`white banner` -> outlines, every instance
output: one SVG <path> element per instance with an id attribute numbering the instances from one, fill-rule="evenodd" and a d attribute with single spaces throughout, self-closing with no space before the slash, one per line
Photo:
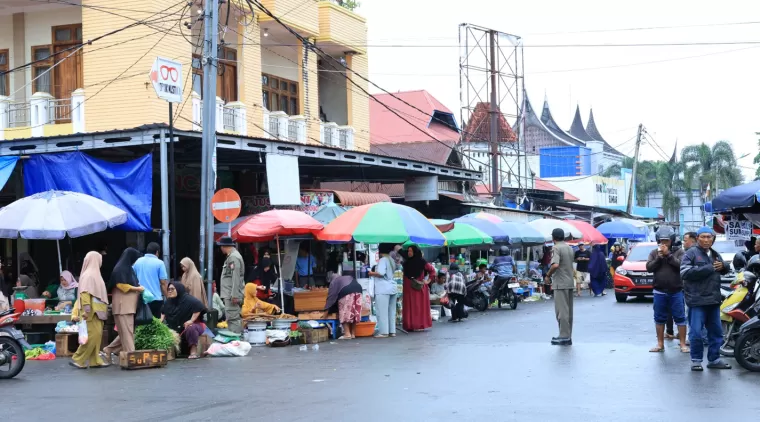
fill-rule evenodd
<path id="1" fill-rule="evenodd" d="M 727 221 L 725 229 L 726 237 L 729 240 L 750 240 L 752 235 L 752 222 L 747 220 L 740 221 L 736 220 Z"/>
<path id="2" fill-rule="evenodd" d="M 438 176 L 422 176 L 420 177 L 411 177 L 405 179 L 404 188 L 404 197 L 405 201 L 415 201 L 438 200 Z"/>
<path id="3" fill-rule="evenodd" d="M 266 165 L 268 192 L 271 206 L 284 205 L 301 205 L 300 179 L 299 174 L 298 157 L 275 154 L 266 154 Z"/>

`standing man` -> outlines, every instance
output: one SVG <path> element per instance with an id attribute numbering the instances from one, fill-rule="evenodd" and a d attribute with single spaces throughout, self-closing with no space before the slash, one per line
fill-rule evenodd
<path id="1" fill-rule="evenodd" d="M 158 243 L 152 242 L 147 245 L 145 254 L 134 263 L 133 268 L 141 285 L 153 295 L 154 300 L 148 304 L 154 317 L 160 318 L 163 305 L 163 300 L 166 295 L 168 284 L 168 280 L 167 271 L 163 261 L 159 259 L 159 253 L 160 247 Z"/>
<path id="2" fill-rule="evenodd" d="M 235 244 L 231 237 L 223 236 L 216 244 L 221 247 L 222 251 L 227 257 L 223 265 L 220 283 L 220 296 L 224 303 L 225 307 L 225 314 L 229 330 L 240 335 L 243 331 L 242 327 L 241 308 L 244 297 L 244 289 L 245 285 L 244 278 L 244 263 L 242 257 L 235 247 Z"/>
<path id="3" fill-rule="evenodd" d="M 555 312 L 559 327 L 559 336 L 552 338 L 551 344 L 567 346 L 572 345 L 573 302 L 573 291 L 575 287 L 573 275 L 574 271 L 573 267 L 574 253 L 571 247 L 564 242 L 564 231 L 559 228 L 555 228 L 552 233 L 554 244 L 550 267 L 545 278 L 545 284 L 551 285 L 554 292 L 555 308 Z"/>
<path id="4" fill-rule="evenodd" d="M 578 245 L 578 251 L 575 252 L 574 257 L 576 264 L 576 270 L 579 274 L 580 278 L 580 282 L 576 282 L 576 294 L 580 298 L 583 284 L 590 285 L 589 263 L 591 258 L 591 252 L 585 248 L 585 244 L 581 241 Z M 590 295 L 594 294 L 589 289 Z"/>
<path id="5" fill-rule="evenodd" d="M 684 252 L 685 252 L 697 245 L 697 233 L 695 232 L 686 232 L 684 235 L 682 243 Z"/>
<path id="6" fill-rule="evenodd" d="M 676 236 L 671 226 L 662 226 L 656 233 L 656 239 L 658 243 L 658 248 L 651 251 L 648 257 L 646 267 L 647 271 L 654 274 L 654 318 L 656 326 L 657 346 L 651 349 L 650 352 L 664 352 L 665 324 L 670 317 L 677 326 L 681 352 L 688 353 L 690 348 L 686 345 L 686 320 L 684 302 L 683 285 L 680 274 L 681 258 L 685 252 L 681 249 L 673 250 Z"/>
<path id="7" fill-rule="evenodd" d="M 314 256 L 310 254 L 306 246 L 302 244 L 299 250 L 298 256 L 296 260 L 296 266 L 297 282 L 300 287 L 315 287 L 315 281 L 313 277 L 313 272 L 316 267 L 316 260 Z M 358 255 L 356 260 L 359 260 Z"/>
<path id="8" fill-rule="evenodd" d="M 693 247 L 697 245 L 697 233 L 692 231 L 684 234 L 682 246 L 684 253 Z M 702 329 L 703 346 L 708 343 L 706 330 Z M 687 324 L 690 324 L 690 311 L 687 302 L 686 307 L 686 312 Z M 667 327 L 670 333 L 673 334 L 672 318 L 669 318 Z M 689 333 L 687 333 L 687 345 L 691 344 L 688 339 L 690 336 L 691 329 L 689 326 Z"/>
<path id="9" fill-rule="evenodd" d="M 721 369 L 730 369 L 731 365 L 721 360 L 719 351 L 723 338 L 720 316 L 720 306 L 722 299 L 720 290 L 721 282 L 721 274 L 728 273 L 728 268 L 723 261 L 719 253 L 712 249 L 715 236 L 712 230 L 708 227 L 701 227 L 697 233 L 697 245 L 685 252 L 681 262 L 680 273 L 684 283 L 684 290 L 686 302 L 690 309 L 691 370 L 696 371 L 703 371 L 702 363 L 704 352 L 703 340 L 701 335 L 703 327 L 707 329 L 708 345 L 708 368 Z"/>

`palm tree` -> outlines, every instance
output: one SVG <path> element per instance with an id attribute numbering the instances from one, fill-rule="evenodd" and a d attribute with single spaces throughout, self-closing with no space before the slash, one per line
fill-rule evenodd
<path id="1" fill-rule="evenodd" d="M 683 163 L 675 161 L 670 161 L 666 162 L 660 161 L 657 166 L 657 188 L 662 194 L 662 204 L 663 214 L 667 220 L 679 222 L 681 199 L 676 193 L 685 189 L 684 181 L 681 177 L 684 167 Z"/>
<path id="2" fill-rule="evenodd" d="M 736 158 L 731 144 L 726 141 L 718 141 L 711 148 L 705 144 L 687 146 L 681 152 L 681 162 L 683 163 L 684 187 L 690 192 L 687 198 L 690 205 L 692 201 L 692 191 L 697 188 L 701 197 L 708 185 L 711 187 L 710 200 L 713 192 L 732 187 L 742 183 L 743 177 L 740 170 L 736 165 Z"/>
<path id="3" fill-rule="evenodd" d="M 632 169 L 633 165 L 633 159 L 630 157 L 623 157 L 622 163 L 618 164 L 614 164 L 609 167 L 602 172 L 601 176 L 611 178 L 609 177 L 615 178 L 619 177 L 622 169 Z"/>

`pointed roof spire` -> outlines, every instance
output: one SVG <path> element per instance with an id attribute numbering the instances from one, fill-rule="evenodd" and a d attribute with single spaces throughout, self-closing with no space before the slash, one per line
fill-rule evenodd
<path id="1" fill-rule="evenodd" d="M 580 113 L 579 105 L 577 105 L 575 115 L 569 131 L 570 134 L 576 138 L 584 142 L 591 142 L 596 141 L 593 137 L 588 134 L 585 129 L 581 118 Z"/>
<path id="2" fill-rule="evenodd" d="M 606 141 L 599 132 L 595 122 L 593 113 L 593 109 L 591 107 L 589 114 L 589 118 L 586 127 L 586 131 L 593 139 L 607 143 Z"/>
<path id="3" fill-rule="evenodd" d="M 583 142 L 576 138 L 570 135 L 560 128 L 552 116 L 549 107 L 548 100 L 545 98 L 542 112 L 540 120 L 551 133 L 555 136 L 561 139 L 568 144 L 573 145 L 584 146 Z"/>

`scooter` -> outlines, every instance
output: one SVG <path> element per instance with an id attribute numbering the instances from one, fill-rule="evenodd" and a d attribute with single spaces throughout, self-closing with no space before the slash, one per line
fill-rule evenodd
<path id="1" fill-rule="evenodd" d="M 20 373 L 25 364 L 25 359 L 24 348 L 29 348 L 29 344 L 25 340 L 22 332 L 14 328 L 15 323 L 21 314 L 15 312 L 15 308 L 0 312 L 0 379 L 9 379 L 14 377 Z"/>
<path id="2" fill-rule="evenodd" d="M 760 372 L 760 318 L 756 315 L 740 326 L 734 349 L 735 358 L 740 365 L 746 369 L 753 372 Z M 756 312 L 760 302 L 756 302 L 752 307 Z"/>
<path id="3" fill-rule="evenodd" d="M 488 289 L 484 286 L 485 280 L 483 279 L 476 279 L 466 283 L 467 290 L 464 302 L 466 306 L 476 309 L 481 312 L 483 312 L 488 309 L 489 299 Z"/>
<path id="4" fill-rule="evenodd" d="M 734 284 L 735 289 L 730 296 L 724 299 L 720 306 L 721 314 L 721 322 L 724 335 L 723 342 L 720 349 L 720 353 L 724 356 L 730 357 L 734 357 L 734 344 L 740 327 L 753 316 L 751 309 L 752 305 L 757 301 L 759 297 L 755 295 L 755 287 L 757 283 L 757 276 L 750 272 L 739 273 L 737 280 Z"/>
<path id="5" fill-rule="evenodd" d="M 501 308 L 502 304 L 509 304 L 511 309 L 514 310 L 517 308 L 518 304 L 522 297 L 522 291 L 516 277 L 510 277 L 508 281 L 502 284 L 498 292 L 494 295 L 497 300 L 498 307 Z"/>

